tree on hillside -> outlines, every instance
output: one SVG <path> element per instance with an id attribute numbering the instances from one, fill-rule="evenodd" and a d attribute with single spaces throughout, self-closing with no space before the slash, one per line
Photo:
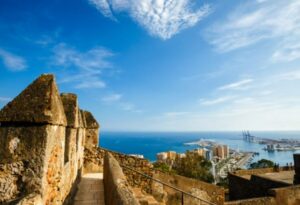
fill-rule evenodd
<path id="1" fill-rule="evenodd" d="M 174 168 L 178 174 L 187 177 L 193 178 L 207 182 L 212 183 L 214 180 L 213 176 L 210 171 L 210 170 L 212 166 L 211 162 L 202 157 L 195 153 L 191 152 L 187 152 L 185 158 L 177 158 L 174 164 L 173 170 Z"/>
<path id="2" fill-rule="evenodd" d="M 167 173 L 171 173 L 176 174 L 176 171 L 172 169 L 169 165 L 163 162 L 154 162 L 153 165 L 154 168 L 163 172 Z"/>
<path id="3" fill-rule="evenodd" d="M 258 161 L 250 164 L 250 168 L 252 169 L 263 168 L 271 168 L 275 166 L 275 163 L 272 161 L 266 159 L 262 159 Z"/>

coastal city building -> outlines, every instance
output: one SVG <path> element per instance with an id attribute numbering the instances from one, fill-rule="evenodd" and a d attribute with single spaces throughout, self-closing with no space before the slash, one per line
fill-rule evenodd
<path id="1" fill-rule="evenodd" d="M 177 153 L 177 157 L 180 159 L 182 159 L 186 157 L 186 154 L 184 153 Z"/>
<path id="2" fill-rule="evenodd" d="M 157 153 L 156 158 L 157 156 L 157 161 L 161 162 L 165 162 L 163 161 L 167 160 L 168 156 L 167 152 L 159 152 L 161 153 Z"/>
<path id="3" fill-rule="evenodd" d="M 167 152 L 163 152 L 157 153 L 156 157 L 157 159 L 157 161 L 162 162 L 171 162 L 176 160 L 176 156 L 177 157 L 181 158 L 185 156 L 175 152 L 176 151 L 169 151 Z"/>
<path id="4" fill-rule="evenodd" d="M 219 145 L 215 146 L 212 148 L 213 152 L 213 156 L 218 158 L 222 160 L 223 159 L 225 159 L 229 157 L 230 155 L 229 150 L 229 146 L 227 145 Z"/>
<path id="5" fill-rule="evenodd" d="M 205 158 L 210 161 L 212 160 L 213 154 L 211 150 L 206 149 L 205 152 Z"/>
<path id="6" fill-rule="evenodd" d="M 176 159 L 177 153 L 174 151 L 168 151 L 167 154 L 167 158 L 170 160 L 175 160 Z"/>

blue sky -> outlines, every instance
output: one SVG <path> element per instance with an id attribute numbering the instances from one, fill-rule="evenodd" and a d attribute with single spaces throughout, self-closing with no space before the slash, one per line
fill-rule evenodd
<path id="1" fill-rule="evenodd" d="M 0 108 L 18 94 L 32 81 L 42 73 L 55 73 L 60 92 L 72 92 L 77 94 L 82 108 L 92 111 L 100 123 L 103 131 L 190 131 L 213 130 L 300 130 L 300 2 L 296 0 L 240 0 L 232 1 L 210 0 L 197 1 L 193 0 L 68 0 L 37 1 L 1 0 L 0 8 Z"/>

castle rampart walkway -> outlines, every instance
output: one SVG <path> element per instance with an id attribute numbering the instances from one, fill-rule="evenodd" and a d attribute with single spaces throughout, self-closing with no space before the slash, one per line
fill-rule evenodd
<path id="1" fill-rule="evenodd" d="M 103 174 L 101 173 L 88 173 L 83 176 L 78 186 L 78 190 L 76 194 L 75 199 L 74 205 L 105 205 L 104 196 L 103 178 Z"/>

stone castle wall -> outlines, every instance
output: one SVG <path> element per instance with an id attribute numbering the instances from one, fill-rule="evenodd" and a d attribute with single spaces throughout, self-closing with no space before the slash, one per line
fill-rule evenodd
<path id="1" fill-rule="evenodd" d="M 275 199 L 276 203 L 279 205 L 299 205 L 300 203 L 300 187 L 298 184 L 297 186 L 293 186 L 282 188 L 278 188 L 270 190 L 270 195 L 272 195 Z"/>
<path id="2" fill-rule="evenodd" d="M 239 176 L 248 175 L 255 175 L 267 173 L 272 173 L 277 172 L 290 170 L 294 170 L 294 167 L 280 167 L 276 169 L 274 168 L 266 168 L 252 169 L 244 170 L 246 169 L 238 170 L 237 170 L 233 172 L 232 173 Z"/>
<path id="3" fill-rule="evenodd" d="M 122 168 L 125 175 L 129 184 L 133 187 L 138 187 L 142 188 L 145 192 L 151 193 L 151 180 L 145 177 L 144 177 L 137 173 L 128 169 L 123 166 L 126 166 L 143 173 L 151 177 L 153 176 L 152 164 L 147 160 L 123 154 L 109 150 L 98 147 L 93 147 L 92 149 L 90 148 L 85 149 L 84 172 L 102 172 L 104 164 L 104 158 L 106 153 L 110 153 L 118 162 Z"/>
<path id="4" fill-rule="evenodd" d="M 271 180 L 267 178 L 260 176 L 256 175 L 252 175 L 247 179 L 241 176 L 230 174 L 228 175 L 229 179 L 229 186 L 230 200 L 236 200 L 253 198 L 260 197 L 269 196 L 269 190 L 275 188 L 286 187 L 290 186 L 290 184 L 279 181 Z"/>
<path id="5" fill-rule="evenodd" d="M 284 205 L 282 204 L 277 204 L 276 200 L 272 197 L 262 197 L 260 198 L 256 198 L 240 200 L 228 202 L 227 202 L 223 205 Z M 288 205 L 287 203 L 286 205 Z"/>
<path id="6" fill-rule="evenodd" d="M 215 185 L 194 179 L 178 175 L 164 173 L 160 171 L 155 171 L 154 178 L 159 180 L 165 183 L 181 189 L 182 190 L 206 201 L 214 203 L 217 205 L 223 205 L 225 200 L 225 190 L 222 188 Z M 155 198 L 159 201 L 163 202 L 168 205 L 172 205 L 181 204 L 182 196 L 180 192 L 156 182 L 153 182 L 152 187 L 153 194 Z M 191 205 L 196 204 L 194 205 L 200 204 L 199 200 L 187 195 L 184 195 L 184 204 L 189 204 Z M 207 204 L 203 202 L 201 204 Z"/>
<path id="7" fill-rule="evenodd" d="M 52 75 L 42 75 L 13 100 L 4 107 L 0 112 L 0 203 L 27 204 L 60 205 L 67 201 L 80 176 L 83 165 L 84 146 L 91 146 L 90 143 L 97 141 L 98 125 L 89 112 L 79 110 L 76 94 L 64 94 L 60 95 Z M 90 136 L 87 141 L 86 133 L 91 131 Z"/>

